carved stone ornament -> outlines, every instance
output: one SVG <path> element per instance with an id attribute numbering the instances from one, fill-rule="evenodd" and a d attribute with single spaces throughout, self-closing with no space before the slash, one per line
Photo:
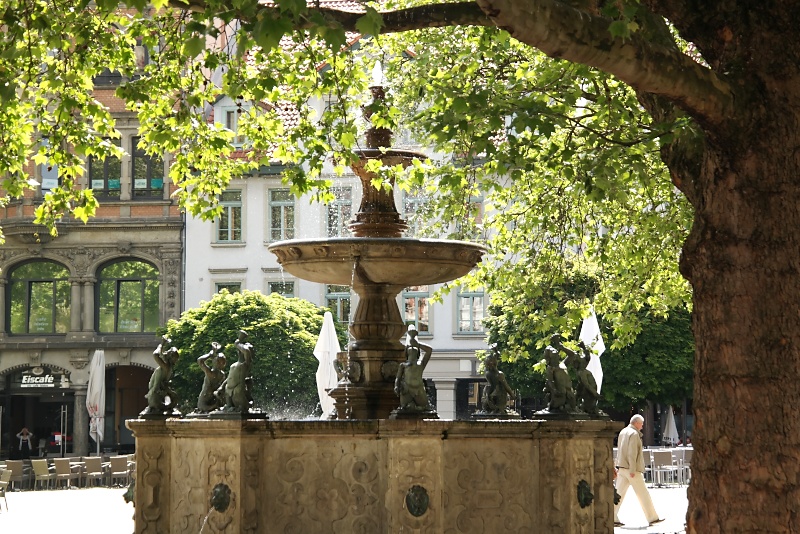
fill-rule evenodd
<path id="1" fill-rule="evenodd" d="M 590 506 L 594 498 L 594 496 L 589 485 L 587 481 L 582 479 L 577 486 L 577 497 L 579 505 L 583 508 Z"/>
<path id="2" fill-rule="evenodd" d="M 218 512 L 225 512 L 230 504 L 231 496 L 231 490 L 228 485 L 219 482 L 212 490 L 210 501 L 210 505 Z"/>
<path id="3" fill-rule="evenodd" d="M 415 517 L 420 517 L 425 514 L 428 509 L 430 499 L 427 490 L 423 487 L 419 485 L 413 485 L 408 491 L 405 498 L 406 507 L 411 515 Z"/>
<path id="4" fill-rule="evenodd" d="M 70 352 L 70 362 L 72 366 L 76 369 L 83 369 L 89 364 L 90 360 L 87 351 L 74 350 Z"/>

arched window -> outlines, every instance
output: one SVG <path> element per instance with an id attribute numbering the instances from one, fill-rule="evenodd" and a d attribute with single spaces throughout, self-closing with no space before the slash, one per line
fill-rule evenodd
<path id="1" fill-rule="evenodd" d="M 159 274 L 157 269 L 149 263 L 133 260 L 125 260 L 106 265 L 99 271 L 97 296 L 98 302 L 98 332 L 136 333 L 141 332 L 155 332 L 159 326 Z"/>
<path id="2" fill-rule="evenodd" d="M 6 306 L 9 327 L 12 334 L 44 334 L 67 333 L 70 323 L 70 287 L 68 269 L 58 263 L 47 261 L 36 261 L 20 265 L 11 271 Z"/>

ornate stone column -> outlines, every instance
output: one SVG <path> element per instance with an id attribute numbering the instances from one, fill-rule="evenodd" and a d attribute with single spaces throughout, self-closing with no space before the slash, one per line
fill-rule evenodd
<path id="1" fill-rule="evenodd" d="M 7 277 L 0 277 L 0 301 L 4 310 L 5 306 L 5 296 L 6 286 L 8 282 Z M 0 313 L 0 337 L 4 336 L 6 326 L 5 323 L 5 313 Z"/>
<path id="2" fill-rule="evenodd" d="M 83 318 L 81 330 L 85 332 L 94 332 L 94 322 L 95 318 L 94 314 L 95 302 L 95 290 L 96 278 L 92 277 L 84 277 L 81 281 L 83 286 L 82 289 L 83 296 L 82 305 L 82 318 Z"/>
<path id="3" fill-rule="evenodd" d="M 78 332 L 82 330 L 81 325 L 81 312 L 83 307 L 81 289 L 82 278 L 71 277 L 69 281 L 71 285 L 70 306 L 70 332 Z"/>
<path id="4" fill-rule="evenodd" d="M 166 245 L 161 248 L 160 253 L 162 260 L 162 307 L 162 320 L 165 322 L 171 319 L 177 319 L 180 315 L 181 308 L 182 288 L 181 280 L 183 275 L 182 270 L 181 251 L 180 246 L 174 246 Z"/>
<path id="5" fill-rule="evenodd" d="M 86 406 L 87 384 L 74 384 L 72 387 L 74 394 L 73 421 L 73 427 L 72 431 L 73 439 L 73 456 L 84 456 L 88 455 L 88 434 L 89 420 Z"/>

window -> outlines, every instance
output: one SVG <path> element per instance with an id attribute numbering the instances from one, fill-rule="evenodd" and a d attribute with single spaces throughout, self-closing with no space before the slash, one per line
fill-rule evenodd
<path id="1" fill-rule="evenodd" d="M 220 282 L 215 284 L 215 292 L 219 293 L 223 290 L 227 290 L 230 293 L 237 293 L 241 292 L 241 282 Z"/>
<path id="2" fill-rule="evenodd" d="M 294 239 L 294 196 L 289 189 L 273 189 L 269 191 L 269 235 L 271 241 L 277 241 L 290 239 Z"/>
<path id="3" fill-rule="evenodd" d="M 220 204 L 222 208 L 222 213 L 217 221 L 216 230 L 216 242 L 221 243 L 237 243 L 242 241 L 242 192 L 239 190 L 231 190 L 223 192 L 220 198 Z"/>
<path id="4" fill-rule="evenodd" d="M 108 157 L 102 161 L 95 157 L 89 156 L 87 164 L 87 168 L 90 186 L 96 196 L 118 198 L 120 197 L 121 183 L 121 160 L 116 157 Z M 115 145 L 120 146 L 120 139 L 108 140 Z"/>
<path id="5" fill-rule="evenodd" d="M 98 304 L 98 331 L 103 332 L 133 333 L 140 332 L 155 332 L 159 325 L 159 272 L 151 264 L 135 260 L 124 260 L 107 265 L 99 271 L 97 296 Z"/>
<path id="6" fill-rule="evenodd" d="M 457 301 L 458 305 L 457 330 L 458 333 L 483 333 L 484 330 L 482 322 L 484 315 L 484 294 L 483 290 L 471 291 L 461 289 L 458 294 Z"/>
<path id="7" fill-rule="evenodd" d="M 139 147 L 139 143 L 140 137 L 133 137 L 132 166 L 133 194 L 133 198 L 162 198 L 163 194 L 164 178 L 164 162 L 162 156 L 151 156 L 146 154 L 145 150 Z"/>
<path id="8" fill-rule="evenodd" d="M 24 264 L 14 269 L 10 275 L 10 286 L 7 292 L 6 309 L 11 334 L 44 334 L 67 333 L 70 322 L 70 286 L 68 268 L 53 262 L 38 261 Z"/>
<path id="9" fill-rule="evenodd" d="M 326 285 L 326 301 L 327 305 L 331 310 L 337 322 L 342 323 L 349 323 L 350 319 L 350 287 L 345 285 Z"/>
<path id="10" fill-rule="evenodd" d="M 225 128 L 231 131 L 234 135 L 231 142 L 234 147 L 241 147 L 246 140 L 245 136 L 238 133 L 238 130 L 241 117 L 246 111 L 239 107 L 234 108 L 223 108 L 222 112 L 223 114 Z"/>
<path id="11" fill-rule="evenodd" d="M 423 213 L 423 209 L 426 202 L 424 191 L 420 188 L 416 188 L 411 191 L 404 192 L 403 199 L 403 216 L 408 224 L 408 228 L 405 235 L 408 237 L 416 237 L 420 235 L 421 223 L 420 219 Z"/>
<path id="12" fill-rule="evenodd" d="M 285 297 L 290 298 L 294 298 L 294 282 L 279 282 L 268 282 L 268 294 L 277 293 Z"/>
<path id="13" fill-rule="evenodd" d="M 346 225 L 350 221 L 352 213 L 352 187 L 337 187 L 330 190 L 336 198 L 327 205 L 327 233 L 328 237 L 349 237 L 350 233 Z"/>
<path id="14" fill-rule="evenodd" d="M 481 234 L 484 212 L 484 199 L 481 197 L 471 196 L 464 207 L 463 214 L 463 220 L 457 220 L 455 224 L 455 232 L 459 239 L 479 239 Z"/>
<path id="15" fill-rule="evenodd" d="M 41 187 L 42 194 L 46 193 L 60 185 L 58 166 L 48 161 L 40 165 Z M 45 147 L 49 146 L 49 138 L 41 138 L 41 145 Z"/>
<path id="16" fill-rule="evenodd" d="M 404 314 L 404 321 L 407 326 L 413 324 L 420 334 L 430 333 L 429 310 L 429 285 L 407 287 L 403 292 Z"/>
<path id="17" fill-rule="evenodd" d="M 136 62 L 137 70 L 142 71 L 148 65 L 154 63 L 154 57 L 157 57 L 161 47 L 160 44 L 156 44 L 151 47 L 145 44 L 143 38 L 137 38 L 135 47 L 134 48 L 134 54 Z"/>

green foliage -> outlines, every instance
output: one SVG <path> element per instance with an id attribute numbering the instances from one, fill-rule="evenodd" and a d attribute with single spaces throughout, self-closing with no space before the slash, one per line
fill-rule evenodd
<path id="1" fill-rule="evenodd" d="M 315 374 L 319 363 L 313 352 L 322 323 L 325 310 L 301 299 L 284 297 L 275 293 L 265 296 L 256 290 L 233 293 L 223 290 L 207 302 L 184 312 L 179 320 L 171 320 L 166 327 L 166 333 L 181 352 L 173 382 L 183 411 L 194 410 L 202 386 L 204 374 L 196 362 L 197 358 L 210 350 L 212 341 L 221 343 L 229 365 L 239 358 L 234 346 L 239 329 L 247 331 L 254 348 L 253 379 L 253 394 L 255 405 L 273 413 L 304 416 L 310 414 L 318 401 Z M 347 338 L 340 328 L 339 335 L 342 346 Z"/>
<path id="2" fill-rule="evenodd" d="M 417 52 L 412 62 L 396 55 L 389 65 L 387 78 L 395 81 L 395 104 L 414 119 L 410 124 L 422 142 L 449 156 L 426 169 L 419 184 L 426 193 L 434 219 L 426 224 L 431 234 L 449 232 L 452 237 L 485 240 L 491 253 L 466 282 L 488 288 L 494 304 L 529 319 L 530 333 L 573 330 L 592 305 L 613 324 L 616 347 L 632 342 L 640 328 L 637 311 L 645 305 L 652 314 L 660 314 L 689 300 L 690 289 L 677 270 L 679 252 L 693 221 L 690 205 L 671 184 L 660 158 L 661 139 L 686 126 L 682 123 L 656 123 L 641 108 L 633 91 L 612 77 L 585 66 L 556 61 L 511 39 L 506 32 L 496 29 L 455 28 L 430 30 L 381 38 Z M 593 290 L 565 298 L 556 294 L 568 280 L 588 274 L 597 281 Z M 475 210 L 476 199 L 483 199 L 484 210 Z"/>
<path id="3" fill-rule="evenodd" d="M 331 181 L 322 175 L 326 161 L 341 175 L 352 161 L 366 125 L 359 110 L 369 102 L 369 74 L 376 60 L 383 62 L 390 99 L 373 114 L 373 124 L 407 129 L 436 154 L 435 162 L 416 162 L 407 169 L 383 168 L 377 174 L 382 185 L 394 177 L 399 188 L 424 192 L 432 218 L 424 225 L 431 234 L 485 241 L 491 254 L 462 284 L 485 288 L 496 305 L 532 319 L 540 332 L 574 328 L 591 305 L 613 325 L 615 348 L 631 342 L 640 329 L 638 309 L 661 315 L 688 300 L 690 289 L 676 269 L 680 247 L 693 223 L 691 207 L 672 185 L 659 154 L 672 139 L 688 138 L 692 125 L 684 119 L 661 123 L 645 113 L 633 90 L 612 77 L 588 67 L 549 58 L 498 29 L 470 27 L 438 28 L 354 39 L 340 24 L 308 10 L 305 0 L 279 0 L 277 10 L 263 10 L 256 0 L 206 1 L 204 11 L 148 10 L 141 1 L 130 4 L 141 12 L 117 13 L 118 1 L 78 2 L 70 11 L 41 0 L 8 0 L 0 16 L 8 31 L 0 35 L 0 90 L 4 112 L 0 117 L 0 173 L 6 193 L 16 197 L 32 185 L 23 165 L 32 158 L 58 165 L 63 182 L 37 210 L 37 220 L 53 227 L 66 212 L 84 220 L 95 212 L 97 200 L 77 188 L 87 157 L 119 156 L 120 149 L 106 139 L 118 136 L 110 111 L 93 97 L 94 77 L 108 69 L 127 80 L 116 93 L 139 118 L 142 148 L 149 154 L 172 154 L 171 179 L 177 187 L 175 197 L 190 215 L 209 219 L 219 215 L 218 199 L 232 178 L 271 162 L 287 166 L 283 178 L 297 196 L 310 191 L 316 200 L 330 200 Z M 592 273 L 598 284 L 592 295 L 560 300 L 556 306 L 536 308 L 535 301 L 578 273 Z M 633 3 L 605 8 L 610 32 L 623 38 L 638 30 L 640 12 Z M 207 110 L 224 95 L 236 102 L 242 114 L 236 133 L 207 120 Z M 378 33 L 384 21 L 370 6 L 357 25 L 365 33 Z M 148 47 L 152 63 L 140 68 L 132 49 L 138 43 Z M 244 158 L 231 158 L 233 135 L 246 138 Z M 399 1 L 385 6 L 390 9 L 420 2 Z M 288 111 L 294 115 L 291 129 L 282 119 Z"/>
<path id="4" fill-rule="evenodd" d="M 642 330 L 634 343 L 624 348 L 607 350 L 602 357 L 604 376 L 602 394 L 606 404 L 626 413 L 632 408 L 643 408 L 648 401 L 664 404 L 680 405 L 684 398 L 693 397 L 694 342 L 691 324 L 691 315 L 685 310 L 677 309 L 671 311 L 668 318 L 642 318 Z"/>
<path id="5" fill-rule="evenodd" d="M 654 317 L 645 311 L 638 312 L 641 330 L 633 343 L 617 349 L 607 348 L 601 358 L 604 376 L 601 390 L 602 396 L 601 407 L 624 413 L 644 407 L 648 401 L 665 404 L 680 404 L 684 398 L 692 398 L 694 346 L 690 312 L 683 308 L 675 308 L 665 317 Z M 543 404 L 544 366 L 541 361 L 543 349 L 553 331 L 544 331 L 527 315 L 517 315 L 514 310 L 493 306 L 486 322 L 489 340 L 498 345 L 504 360 L 501 366 L 513 388 L 519 389 L 523 398 L 534 398 Z M 563 287 L 560 296 L 554 292 L 538 298 L 537 302 L 555 302 L 573 299 L 581 293 L 591 292 L 594 282 L 591 277 L 582 277 Z M 553 330 L 562 334 L 566 344 L 575 349 L 580 329 Z M 610 324 L 600 317 L 602 336 L 607 347 L 614 344 L 614 334 Z"/>

